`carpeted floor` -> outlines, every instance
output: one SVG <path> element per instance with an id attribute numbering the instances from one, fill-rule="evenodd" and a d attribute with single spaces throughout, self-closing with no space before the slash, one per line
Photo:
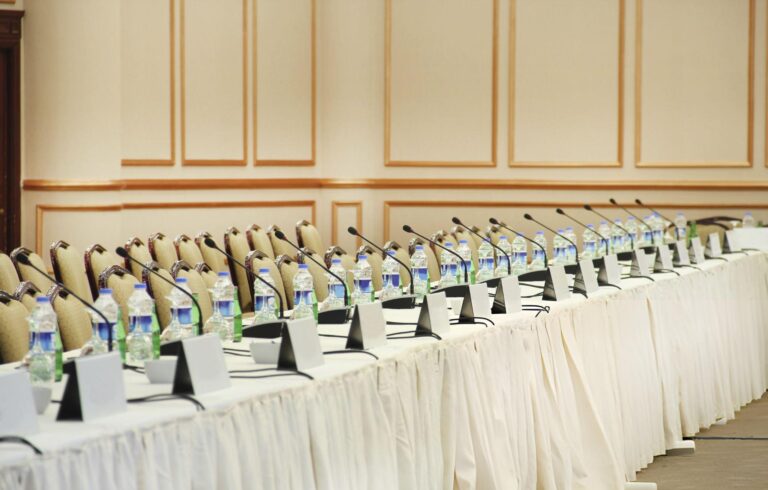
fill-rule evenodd
<path id="1" fill-rule="evenodd" d="M 748 405 L 736 414 L 736 419 L 723 426 L 714 426 L 699 433 L 696 437 L 696 453 L 689 456 L 658 456 L 649 467 L 638 474 L 638 481 L 656 482 L 659 490 L 757 490 L 768 489 L 768 393 L 760 399 Z"/>

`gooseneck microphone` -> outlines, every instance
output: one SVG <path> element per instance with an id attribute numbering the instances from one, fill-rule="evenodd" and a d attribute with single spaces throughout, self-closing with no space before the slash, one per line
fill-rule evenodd
<path id="1" fill-rule="evenodd" d="M 140 261 L 132 257 L 124 247 L 116 247 L 116 253 L 120 256 L 138 265 L 143 269 L 149 272 L 183 293 L 185 295 L 191 299 L 197 308 L 199 313 L 198 318 L 198 331 L 201 336 L 203 332 L 202 311 L 198 302 L 190 292 L 179 286 L 174 282 L 164 277 L 156 271 L 147 266 Z"/>
<path id="2" fill-rule="evenodd" d="M 488 219 L 491 224 L 496 225 L 516 235 L 520 236 L 535 246 L 542 250 L 544 256 L 544 260 L 545 264 L 548 264 L 548 258 L 546 249 L 542 245 L 519 232 L 511 228 L 505 223 L 500 221 L 492 217 Z"/>
<path id="3" fill-rule="evenodd" d="M 625 233 L 629 236 L 631 248 L 635 249 L 634 248 L 634 240 L 627 230 L 622 226 L 617 224 L 609 218 L 595 210 L 594 210 L 592 206 L 588 204 L 584 204 L 584 209 L 592 212 L 616 226 Z"/>
<path id="4" fill-rule="evenodd" d="M 461 265 L 464 272 L 464 283 L 469 284 L 468 270 L 462 258 L 459 254 L 452 250 L 423 235 L 420 234 L 414 230 L 408 225 L 403 225 L 402 229 L 406 232 L 413 234 L 442 249 L 448 252 L 456 257 Z"/>
<path id="5" fill-rule="evenodd" d="M 345 307 L 349 307 L 349 292 L 345 280 L 332 271 L 324 264 L 307 254 L 303 253 L 300 247 L 289 240 L 281 230 L 275 230 L 275 236 L 279 239 L 284 241 L 290 245 L 300 253 L 303 257 L 307 258 L 320 267 L 325 271 L 341 282 L 344 287 L 345 292 L 344 297 L 344 303 Z"/>
<path id="6" fill-rule="evenodd" d="M 601 244 L 602 243 L 606 243 L 606 253 L 608 253 L 607 244 L 608 238 L 602 235 L 595 230 L 590 228 L 582 222 L 567 214 L 561 208 L 557 208 L 556 211 L 557 213 L 566 217 L 578 224 L 586 230 L 587 228 L 602 240 Z"/>
<path id="7" fill-rule="evenodd" d="M 272 289 L 275 295 L 275 299 L 278 303 L 279 307 L 279 319 L 285 319 L 283 302 L 282 302 L 280 294 L 276 287 L 258 275 L 249 270 L 245 265 L 236 259 L 230 254 L 220 248 L 212 238 L 206 237 L 203 241 L 207 246 L 216 250 L 225 256 L 234 263 L 245 270 L 250 280 L 256 278 L 271 289 Z"/>
<path id="8" fill-rule="evenodd" d="M 647 206 L 639 199 L 635 199 L 635 203 L 644 208 L 656 214 L 666 221 L 670 223 L 674 223 L 674 221 L 669 219 L 667 217 L 656 210 Z M 678 240 L 680 239 L 678 230 L 676 226 L 674 228 L 676 237 Z"/>
<path id="9" fill-rule="evenodd" d="M 616 200 L 610 197 L 609 201 L 610 203 L 626 212 L 629 215 L 633 217 L 646 226 L 651 230 L 651 226 L 643 219 L 639 216 L 631 212 L 625 207 L 619 204 L 618 204 Z"/>
<path id="10" fill-rule="evenodd" d="M 499 252 L 506 258 L 508 272 L 508 276 L 512 274 L 511 265 L 511 260 L 509 255 L 501 248 L 486 237 L 484 237 L 471 228 L 466 225 L 457 217 L 453 217 L 452 222 L 457 225 L 460 226 L 469 232 L 479 237 L 483 240 L 487 240 L 489 244 Z"/>
<path id="11" fill-rule="evenodd" d="M 538 224 L 551 232 L 556 235 L 562 238 L 572 245 L 573 245 L 576 252 L 576 261 L 579 262 L 579 254 L 578 247 L 575 242 L 570 239 L 564 235 L 547 226 L 533 218 L 529 213 L 524 214 L 524 218 Z"/>
<path id="12" fill-rule="evenodd" d="M 33 264 L 26 253 L 22 253 L 16 256 L 16 260 L 25 265 L 30 267 L 51 281 L 76 299 L 86 307 L 102 318 L 107 325 L 111 325 L 111 323 L 101 311 L 97 309 L 62 283 L 58 281 L 53 277 Z M 113 351 L 113 328 L 108 328 L 108 351 Z"/>
<path id="13" fill-rule="evenodd" d="M 386 255 L 388 255 L 384 249 L 368 239 L 364 236 L 355 228 L 351 226 L 346 230 L 352 235 L 360 238 L 367 243 L 376 249 L 380 251 Z M 392 259 L 405 268 L 410 278 L 410 294 L 414 294 L 414 284 L 412 271 L 411 271 L 409 266 L 395 256 L 391 254 Z"/>

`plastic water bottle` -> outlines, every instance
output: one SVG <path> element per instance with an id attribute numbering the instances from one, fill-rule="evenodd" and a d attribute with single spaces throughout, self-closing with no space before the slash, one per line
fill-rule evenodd
<path id="1" fill-rule="evenodd" d="M 742 221 L 742 227 L 745 228 L 754 228 L 756 225 L 755 220 L 751 212 L 747 211 L 749 212 L 746 212 Z"/>
<path id="2" fill-rule="evenodd" d="M 235 295 L 236 293 L 234 286 L 231 281 L 230 274 L 226 271 L 218 272 L 218 278 L 213 288 L 212 295 L 212 299 L 218 305 L 218 309 L 220 313 L 227 325 L 225 332 L 219 332 L 221 338 L 225 341 L 229 341 L 234 340 Z"/>
<path id="3" fill-rule="evenodd" d="M 478 248 L 478 268 L 476 280 L 478 282 L 486 281 L 493 278 L 495 274 L 494 267 L 494 250 L 488 238 L 484 238 Z"/>
<path id="4" fill-rule="evenodd" d="M 307 264 L 299 264 L 297 274 L 293 277 L 294 300 L 294 306 L 291 319 L 297 319 L 309 317 L 313 317 L 317 320 L 317 303 L 314 291 L 314 283 Z"/>
<path id="5" fill-rule="evenodd" d="M 411 273 L 412 271 L 413 279 L 414 292 L 420 299 L 430 292 L 430 280 L 428 270 L 428 265 L 426 253 L 424 252 L 423 245 L 416 245 L 414 252 L 410 259 Z"/>
<path id="6" fill-rule="evenodd" d="M 475 273 L 474 266 L 472 260 L 472 254 L 471 250 L 468 245 L 467 240 L 459 240 L 459 244 L 457 249 L 457 253 L 462 257 L 462 261 L 464 265 L 462 267 L 465 267 L 467 272 L 467 276 L 470 284 L 475 284 Z M 462 268 L 460 272 L 461 272 L 461 278 L 460 282 L 463 282 L 464 273 Z"/>
<path id="7" fill-rule="evenodd" d="M 190 337 L 194 335 L 193 311 L 193 304 L 192 300 L 177 288 L 173 288 L 168 296 L 171 306 L 172 319 L 164 332 L 164 338 L 168 340 L 175 340 Z M 191 294 L 191 291 L 188 286 L 187 278 L 181 277 L 175 280 L 177 286 Z"/>
<path id="8" fill-rule="evenodd" d="M 342 308 L 345 306 L 345 296 L 346 292 L 344 284 L 331 274 L 325 273 L 328 281 L 328 295 L 325 301 L 325 307 L 329 309 Z M 343 266 L 340 258 L 333 258 L 330 268 L 331 271 L 343 279 L 345 279 L 347 273 Z"/>
<path id="9" fill-rule="evenodd" d="M 581 259 L 590 259 L 599 257 L 598 253 L 597 248 L 596 236 L 594 232 L 594 227 L 592 224 L 588 224 L 587 227 L 582 234 L 582 246 Z"/>
<path id="10" fill-rule="evenodd" d="M 648 225 L 644 224 L 647 223 L 652 226 L 653 224 L 653 220 L 652 216 L 644 216 L 644 223 L 640 223 L 639 228 L 640 242 L 641 246 L 649 246 L 653 244 L 653 230 Z"/>
<path id="11" fill-rule="evenodd" d="M 102 317 L 91 310 L 88 310 L 91 318 L 93 331 L 92 337 L 81 349 L 81 355 L 98 354 L 104 353 L 108 351 L 108 345 L 110 330 L 112 331 L 113 342 L 119 342 L 119 335 L 117 330 L 117 326 L 119 317 L 119 307 L 112 296 L 112 290 L 109 288 L 100 288 L 98 298 L 94 304 L 95 308 L 105 315 L 108 321 L 106 324 Z"/>
<path id="12" fill-rule="evenodd" d="M 528 255 L 527 250 L 527 241 L 518 233 L 513 240 L 512 245 L 512 253 L 513 261 L 512 272 L 516 277 L 526 272 Z"/>
<path id="13" fill-rule="evenodd" d="M 353 269 L 354 286 L 353 299 L 353 304 L 367 304 L 374 301 L 374 293 L 372 281 L 372 269 L 367 259 L 367 255 L 362 254 L 358 256 L 358 260 Z"/>
<path id="14" fill-rule="evenodd" d="M 570 226 L 565 229 L 564 235 L 573 243 L 566 242 L 568 264 L 576 264 L 577 260 L 577 249 L 575 244 L 577 240 L 573 227 Z"/>
<path id="15" fill-rule="evenodd" d="M 530 267 L 531 271 L 544 269 L 547 267 L 545 250 L 547 249 L 547 242 L 543 231 L 537 231 L 533 241 L 540 245 L 532 248 L 532 259 Z"/>
<path id="16" fill-rule="evenodd" d="M 628 243 L 625 244 L 625 251 L 631 251 L 633 247 L 637 248 L 639 240 L 638 228 L 638 224 L 633 216 L 631 216 L 626 219 L 625 227 L 628 233 Z"/>
<path id="17" fill-rule="evenodd" d="M 612 232 L 611 228 L 606 220 L 601 220 L 598 229 L 598 234 L 604 238 L 599 238 L 599 248 L 602 255 L 608 255 L 613 252 L 612 245 Z"/>
<path id="18" fill-rule="evenodd" d="M 653 245 L 663 245 L 664 226 L 665 227 L 663 219 L 656 213 L 652 213 L 653 222 L 651 223 L 652 229 Z M 681 235 L 681 238 L 684 238 L 684 235 Z"/>
<path id="19" fill-rule="evenodd" d="M 623 251 L 624 244 L 625 238 L 625 232 L 621 228 L 621 223 L 620 219 L 615 219 L 614 223 L 611 227 L 611 243 L 613 252 L 616 253 Z"/>
<path id="20" fill-rule="evenodd" d="M 31 348 L 26 358 L 33 383 L 40 384 L 48 384 L 53 380 L 59 381 L 62 375 L 63 367 L 63 351 L 57 323 L 57 318 L 49 298 L 45 296 L 38 296 L 36 300 L 36 304 L 28 319 L 31 343 Z"/>
<path id="21" fill-rule="evenodd" d="M 682 212 L 678 212 L 675 218 L 674 223 L 676 232 L 676 236 L 678 240 L 682 240 L 686 239 L 687 235 L 687 220 L 685 216 Z"/>
<path id="22" fill-rule="evenodd" d="M 553 264 L 567 264 L 566 247 L 566 243 L 561 236 L 565 231 L 561 229 L 557 229 L 558 234 L 553 235 L 553 247 L 554 257 Z"/>
<path id="23" fill-rule="evenodd" d="M 508 261 L 513 259 L 512 254 L 512 247 L 506 235 L 501 235 L 497 244 L 498 247 L 501 248 L 506 255 L 499 253 L 497 260 L 497 266 L 495 272 L 496 277 L 506 277 L 509 273 L 510 268 L 508 265 Z"/>
<path id="24" fill-rule="evenodd" d="M 273 286 L 275 285 L 274 281 L 271 276 L 268 268 L 260 268 L 258 275 L 259 279 L 254 279 L 254 317 L 257 322 L 265 322 L 277 319 L 278 306 L 276 297 L 273 289 L 262 282 L 265 281 Z"/>
<path id="25" fill-rule="evenodd" d="M 456 256 L 446 250 L 442 250 L 440 264 L 441 272 L 440 287 L 448 287 L 458 284 L 457 275 L 459 267 Z M 452 243 L 450 242 L 445 243 L 445 247 L 450 250 L 452 249 Z"/>
<path id="26" fill-rule="evenodd" d="M 135 362 L 142 363 L 146 360 L 153 358 L 153 316 L 154 302 L 148 294 L 146 290 L 146 285 L 142 283 L 138 283 L 134 285 L 134 291 L 128 301 L 128 309 L 130 328 L 130 332 L 127 337 L 127 348 L 129 360 Z"/>
<path id="27" fill-rule="evenodd" d="M 382 266 L 383 282 L 383 288 L 381 294 L 381 299 L 384 300 L 395 298 L 402 296 L 402 291 L 400 277 L 400 264 L 393 259 L 396 251 L 389 250 L 386 257 L 383 262 Z"/>

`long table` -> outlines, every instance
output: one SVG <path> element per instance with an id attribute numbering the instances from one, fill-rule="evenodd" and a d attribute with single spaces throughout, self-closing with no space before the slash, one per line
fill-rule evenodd
<path id="1" fill-rule="evenodd" d="M 720 419 L 732 419 L 740 407 L 762 395 L 768 385 L 768 253 L 728 255 L 728 262 L 708 261 L 698 269 L 678 269 L 681 275 L 655 274 L 655 283 L 642 278 L 621 280 L 621 289 L 603 288 L 593 295 L 552 303 L 550 314 L 521 313 L 493 316 L 495 326 L 457 325 L 440 341 L 430 338 L 391 339 L 386 347 L 374 349 L 380 360 L 361 354 L 328 355 L 324 366 L 310 370 L 315 380 L 294 376 L 233 380 L 233 388 L 199 397 L 207 410 L 200 412 L 182 400 L 130 405 L 127 412 L 88 423 L 55 422 L 56 405 L 41 416 L 41 433 L 28 438 L 45 453 L 40 457 L 20 446 L 0 444 L 0 489 L 11 489 L 325 489 L 617 489 L 668 448 Z M 125 371 L 128 398 L 171 391 L 169 385 L 151 385 L 142 374 Z M 262 369 L 247 357 L 227 356 L 229 370 Z M 417 312 L 390 310 L 386 317 L 396 321 L 415 321 Z M 343 339 L 322 337 L 323 350 L 343 349 Z M 322 333 L 346 334 L 347 326 L 323 326 Z M 389 326 L 389 332 L 407 330 L 402 326 Z M 241 376 L 262 376 L 274 373 L 265 371 Z M 246 350 L 244 343 L 227 346 Z M 523 287 L 524 295 L 537 290 Z"/>

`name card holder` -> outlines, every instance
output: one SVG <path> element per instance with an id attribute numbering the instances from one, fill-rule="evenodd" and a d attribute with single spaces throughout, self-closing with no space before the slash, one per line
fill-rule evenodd
<path id="1" fill-rule="evenodd" d="M 0 414 L 0 436 L 24 436 L 36 434 L 39 430 L 32 386 L 27 371 L 19 370 L 0 375 Z"/>
<path id="2" fill-rule="evenodd" d="M 173 394 L 187 394 L 200 395 L 228 388 L 232 385 L 227 368 L 220 338 L 214 334 L 209 334 L 182 340 L 177 362 L 173 385 Z"/>
<path id="3" fill-rule="evenodd" d="M 324 359 L 316 324 L 313 318 L 309 317 L 296 320 L 288 321 L 286 327 L 283 331 L 278 360 L 278 369 L 302 371 L 323 365 Z"/>
<path id="4" fill-rule="evenodd" d="M 354 310 L 346 345 L 346 349 L 361 349 L 366 350 L 372 348 L 379 347 L 387 344 L 386 333 L 386 322 L 383 312 L 383 306 L 381 302 L 375 302 L 373 303 L 356 305 Z"/>
<path id="5" fill-rule="evenodd" d="M 691 238 L 691 245 L 689 253 L 692 259 L 692 263 L 699 265 L 705 262 L 704 250 L 699 237 L 697 236 Z"/>
<path id="6" fill-rule="evenodd" d="M 579 260 L 577 271 L 574 280 L 573 291 L 580 294 L 587 295 L 597 291 L 599 288 L 597 272 L 595 270 L 593 261 L 590 259 Z"/>
<path id="7" fill-rule="evenodd" d="M 126 411 L 127 406 L 121 360 L 119 352 L 115 351 L 110 353 L 91 356 L 81 357 L 74 360 L 74 367 L 68 379 L 57 416 L 57 420 L 74 420 L 87 422 L 98 418 L 119 413 Z"/>
<path id="8" fill-rule="evenodd" d="M 726 230 L 725 237 L 722 248 L 723 253 L 733 253 L 740 252 L 741 248 L 738 242 L 738 239 L 736 235 L 733 230 Z"/>
<path id="9" fill-rule="evenodd" d="M 657 247 L 656 258 L 654 264 L 653 272 L 668 272 L 673 270 L 674 266 L 671 253 L 669 248 L 666 244 L 661 246 Z"/>
<path id="10" fill-rule="evenodd" d="M 429 336 L 433 333 L 442 336 L 446 334 L 450 331 L 450 323 L 448 309 L 447 299 L 444 292 L 427 294 L 422 302 L 415 334 L 417 336 Z"/>
<path id="11" fill-rule="evenodd" d="M 552 265 L 547 269 L 544 287 L 542 296 L 543 300 L 552 301 L 562 301 L 570 298 L 571 294 L 569 289 L 567 276 L 563 265 Z"/>
<path id="12" fill-rule="evenodd" d="M 651 270 L 650 257 L 645 254 L 642 250 L 633 250 L 632 255 L 630 271 L 630 277 L 639 277 L 651 279 L 653 282 L 653 279 L 649 277 Z"/>
<path id="13" fill-rule="evenodd" d="M 493 304 L 491 309 L 492 313 L 514 313 L 522 311 L 521 293 L 518 278 L 515 276 L 508 276 L 500 279 L 497 285 L 494 296 Z"/>
<path id="14" fill-rule="evenodd" d="M 675 242 L 675 247 L 674 251 L 673 262 L 674 266 L 685 266 L 690 265 L 690 259 L 687 246 L 684 239 Z"/>
<path id="15" fill-rule="evenodd" d="M 459 316 L 459 323 L 474 323 L 476 317 L 490 318 L 492 314 L 487 285 L 483 283 L 468 286 L 467 294 L 465 294 Z"/>
<path id="16" fill-rule="evenodd" d="M 705 250 L 705 257 L 712 258 L 717 258 L 722 256 L 723 251 L 720 242 L 719 233 L 713 232 L 708 235 L 708 239 L 707 244 Z"/>
<path id="17" fill-rule="evenodd" d="M 598 274 L 597 281 L 600 286 L 612 286 L 617 287 L 621 280 L 621 271 L 616 254 L 610 254 L 598 259 Z"/>

